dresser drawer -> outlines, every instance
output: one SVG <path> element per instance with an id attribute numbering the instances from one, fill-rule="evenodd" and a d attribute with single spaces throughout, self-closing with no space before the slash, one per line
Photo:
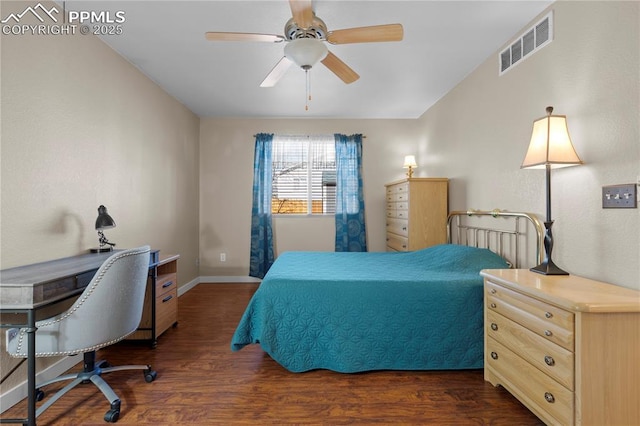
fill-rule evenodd
<path id="1" fill-rule="evenodd" d="M 407 202 L 409 199 L 409 194 L 406 192 L 397 192 L 395 193 L 387 194 L 386 199 L 387 202 Z"/>
<path id="2" fill-rule="evenodd" d="M 574 400 L 572 392 L 527 362 L 522 358 L 492 338 L 488 336 L 487 343 L 486 363 L 488 367 L 498 378 L 500 383 L 519 399 L 529 405 L 546 424 L 573 425 Z"/>
<path id="3" fill-rule="evenodd" d="M 387 218 L 394 218 L 403 219 L 407 220 L 409 215 L 407 210 L 401 210 L 394 209 L 390 210 L 387 210 L 386 213 Z"/>
<path id="4" fill-rule="evenodd" d="M 391 233 L 407 237 L 408 235 L 408 220 L 404 219 L 391 218 L 387 218 L 386 223 L 386 228 L 387 232 L 391 232 Z"/>
<path id="5" fill-rule="evenodd" d="M 408 238 L 393 234 L 387 232 L 386 238 L 387 242 L 387 246 L 395 250 L 400 251 L 408 251 Z"/>
<path id="6" fill-rule="evenodd" d="M 495 312 L 488 309 L 487 314 L 486 334 L 502 344 L 546 374 L 550 376 L 570 390 L 574 390 L 574 354 L 558 345 L 553 343 Z"/>
<path id="7" fill-rule="evenodd" d="M 394 194 L 405 194 L 409 192 L 409 182 L 400 182 L 402 183 L 398 183 L 391 185 L 387 186 L 386 191 L 387 195 Z"/>
<path id="8" fill-rule="evenodd" d="M 168 292 L 177 289 L 177 274 L 167 274 L 165 275 L 161 275 L 157 277 L 156 284 L 156 295 L 157 297 Z"/>
<path id="9" fill-rule="evenodd" d="M 155 303 L 156 303 L 156 334 L 160 334 L 170 327 L 173 324 L 177 321 L 177 289 L 174 284 L 170 290 L 161 295 L 157 295 Z"/>
<path id="10" fill-rule="evenodd" d="M 558 344 L 570 351 L 574 351 L 574 314 L 523 294 L 515 292 L 486 280 L 485 287 L 487 302 L 487 308 L 503 315 L 548 340 Z"/>
<path id="11" fill-rule="evenodd" d="M 408 219 L 409 215 L 408 210 L 403 210 L 397 209 L 396 212 L 396 217 L 400 219 Z"/>
<path id="12" fill-rule="evenodd" d="M 392 188 L 393 192 L 403 194 L 401 193 L 407 194 L 409 191 L 409 183 L 407 182 L 403 182 L 391 186 L 390 188 Z"/>

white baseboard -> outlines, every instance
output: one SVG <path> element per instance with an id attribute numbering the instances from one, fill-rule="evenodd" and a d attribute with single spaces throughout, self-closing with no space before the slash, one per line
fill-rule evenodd
<path id="1" fill-rule="evenodd" d="M 210 283 L 214 284 L 219 283 L 260 283 L 262 280 L 254 277 L 246 276 L 202 276 L 198 278 L 200 283 Z"/>
<path id="2" fill-rule="evenodd" d="M 198 277 L 193 280 L 183 285 L 178 288 L 178 295 L 179 297 L 186 293 L 188 291 L 192 289 L 200 283 L 200 277 Z"/>
<path id="3" fill-rule="evenodd" d="M 83 357 L 79 355 L 74 356 L 68 356 L 63 358 L 36 374 L 36 382 L 39 383 L 49 380 L 61 375 L 79 363 L 83 361 Z M 25 378 L 25 381 L 0 394 L 0 414 L 27 397 L 27 382 Z"/>
<path id="4" fill-rule="evenodd" d="M 185 284 L 178 288 L 178 296 L 181 296 L 198 285 L 199 284 L 239 283 L 259 283 L 262 281 L 257 278 L 246 276 L 200 276 L 186 284 Z"/>

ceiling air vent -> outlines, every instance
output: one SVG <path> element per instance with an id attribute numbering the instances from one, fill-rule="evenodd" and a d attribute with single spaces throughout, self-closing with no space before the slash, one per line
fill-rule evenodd
<path id="1" fill-rule="evenodd" d="M 551 11 L 546 16 L 529 29 L 520 37 L 511 42 L 508 47 L 499 54 L 499 75 L 503 74 L 527 57 L 537 51 L 551 42 L 553 38 L 553 16 Z"/>

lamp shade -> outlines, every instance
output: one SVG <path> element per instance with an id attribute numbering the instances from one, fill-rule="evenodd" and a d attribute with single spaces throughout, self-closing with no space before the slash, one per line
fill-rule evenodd
<path id="1" fill-rule="evenodd" d="M 413 168 L 417 168 L 416 160 L 414 155 L 407 155 L 406 157 L 405 155 L 404 161 L 403 168 L 407 168 L 411 167 Z"/>
<path id="2" fill-rule="evenodd" d="M 534 121 L 530 144 L 521 168 L 539 168 L 543 169 L 548 165 L 552 168 L 558 168 L 581 164 L 583 163 L 577 154 L 572 144 L 567 125 L 566 115 L 552 115 L 553 107 L 547 107 L 547 116 L 541 118 Z"/>
<path id="3" fill-rule="evenodd" d="M 300 67 L 304 69 L 309 69 L 319 61 L 325 58 L 328 52 L 327 48 L 323 41 L 312 38 L 302 38 L 289 41 L 284 49 L 284 55 Z"/>
<path id="4" fill-rule="evenodd" d="M 113 228 L 116 226 L 116 223 L 108 213 L 106 208 L 104 205 L 100 205 L 98 209 L 98 216 L 96 220 L 95 227 L 96 230 L 100 230 L 104 229 Z"/>

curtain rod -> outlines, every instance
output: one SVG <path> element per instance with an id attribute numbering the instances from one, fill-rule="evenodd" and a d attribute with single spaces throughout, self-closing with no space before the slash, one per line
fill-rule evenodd
<path id="1" fill-rule="evenodd" d="M 366 135 L 362 135 L 363 140 L 364 139 L 368 137 Z M 257 135 L 258 134 L 254 134 L 253 137 L 255 138 Z"/>

